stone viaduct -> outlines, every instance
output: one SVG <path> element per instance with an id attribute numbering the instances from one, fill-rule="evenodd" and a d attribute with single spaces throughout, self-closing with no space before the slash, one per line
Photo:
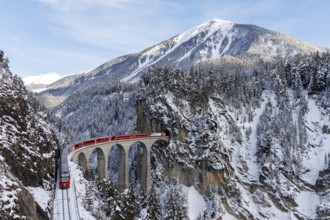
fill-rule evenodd
<path id="1" fill-rule="evenodd" d="M 73 152 L 71 158 L 72 161 L 86 169 L 89 167 L 90 161 L 91 156 L 94 151 L 97 151 L 98 166 L 97 171 L 99 178 L 103 179 L 104 178 L 108 179 L 109 177 L 108 167 L 109 161 L 109 155 L 111 150 L 113 146 L 117 145 L 120 153 L 119 157 L 118 172 L 118 180 L 117 185 L 119 189 L 128 188 L 129 184 L 129 151 L 133 144 L 138 142 L 142 143 L 143 151 L 143 157 L 145 162 L 142 165 L 142 169 L 136 171 L 141 173 L 141 187 L 146 193 L 150 190 L 152 182 L 151 177 L 151 157 L 150 153 L 152 147 L 156 142 L 161 141 L 169 142 L 169 137 L 165 136 L 155 136 L 155 137 L 132 139 L 111 141 L 92 145 L 81 148 Z"/>

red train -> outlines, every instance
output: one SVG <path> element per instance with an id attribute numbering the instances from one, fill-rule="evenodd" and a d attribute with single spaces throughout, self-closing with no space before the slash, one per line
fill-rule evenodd
<path id="1" fill-rule="evenodd" d="M 68 149 L 68 153 L 72 153 L 71 152 L 81 148 L 84 147 L 96 144 L 104 143 L 112 141 L 116 141 L 134 139 L 146 138 L 155 137 L 159 137 L 166 136 L 166 134 L 164 133 L 150 133 L 145 134 L 136 134 L 122 135 L 114 136 L 102 137 L 94 139 L 92 139 L 81 142 L 74 145 Z M 60 189 L 66 189 L 70 187 L 70 172 L 68 162 L 67 155 L 64 150 L 63 152 L 62 150 L 59 164 L 60 174 Z"/>
<path id="2" fill-rule="evenodd" d="M 59 185 L 60 189 L 66 189 L 70 187 L 70 170 L 69 170 L 67 154 L 66 153 L 62 151 L 61 153 L 59 167 L 60 178 Z"/>
<path id="3" fill-rule="evenodd" d="M 71 152 L 81 148 L 84 147 L 96 144 L 98 144 L 112 141 L 121 140 L 137 139 L 142 138 L 157 137 L 166 136 L 166 134 L 162 132 L 163 133 L 156 133 L 136 134 L 122 135 L 114 136 L 102 137 L 94 139 L 87 140 L 76 144 L 70 148 L 69 148 L 68 152 L 71 153 Z"/>

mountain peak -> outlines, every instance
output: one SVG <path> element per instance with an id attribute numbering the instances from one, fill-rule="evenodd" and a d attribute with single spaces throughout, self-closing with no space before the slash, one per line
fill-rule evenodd
<path id="1" fill-rule="evenodd" d="M 298 41 L 294 38 L 253 25 L 240 24 L 216 18 L 213 18 L 205 22 L 182 33 L 137 53 L 124 56 L 111 60 L 105 63 L 86 74 L 76 76 L 75 81 L 70 78 L 66 79 L 56 85 L 56 88 L 61 84 L 65 87 L 72 86 L 76 89 L 83 83 L 91 83 L 92 81 L 117 80 L 125 82 L 136 82 L 142 74 L 146 72 L 149 67 L 154 66 L 174 66 L 182 70 L 188 70 L 191 66 L 208 61 L 219 62 L 223 57 L 227 60 L 244 60 L 244 62 L 252 63 L 261 59 L 265 61 L 270 61 L 279 58 L 287 59 L 293 57 L 298 54 L 309 54 L 318 51 L 323 52 L 324 48 L 306 42 Z M 62 89 L 64 92 L 69 90 Z M 51 86 L 47 88 L 55 88 Z"/>
<path id="2" fill-rule="evenodd" d="M 225 35 L 233 28 L 234 24 L 233 22 L 223 20 L 216 18 L 214 18 L 209 21 L 203 23 L 195 27 L 188 30 L 189 31 L 184 32 L 176 37 L 177 46 L 189 40 L 200 33 L 206 33 L 207 36 L 204 38 L 207 38 L 216 32 L 220 30 Z"/>
<path id="3" fill-rule="evenodd" d="M 212 28 L 214 30 L 219 30 L 217 29 L 231 27 L 235 24 L 233 22 L 219 19 L 220 18 L 214 18 L 197 26 L 187 31 L 188 33 L 191 30 L 201 30 L 205 31 L 206 30 L 211 30 L 212 32 Z"/>
<path id="4" fill-rule="evenodd" d="M 57 73 L 53 72 L 50 72 L 48 73 L 35 76 L 30 76 L 23 78 L 23 80 L 26 85 L 39 84 L 43 84 L 48 85 L 62 78 L 62 76 Z"/>
<path id="5" fill-rule="evenodd" d="M 225 20 L 220 19 L 216 17 L 214 18 L 213 18 L 207 22 L 205 23 L 213 23 L 222 24 L 220 23 L 226 24 L 231 23 L 232 25 L 233 22 Z"/>

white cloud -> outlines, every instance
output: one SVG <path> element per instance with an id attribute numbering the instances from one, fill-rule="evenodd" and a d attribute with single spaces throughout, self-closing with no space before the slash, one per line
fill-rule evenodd
<path id="1" fill-rule="evenodd" d="M 51 20 L 50 29 L 57 37 L 70 39 L 91 46 L 107 49 L 113 58 L 117 56 L 129 53 L 138 52 L 143 49 L 182 32 L 185 28 L 180 28 L 180 24 L 173 18 L 169 17 L 166 13 L 171 12 L 180 12 L 182 9 L 179 4 L 170 4 L 157 0 L 133 0 L 130 4 L 126 4 L 125 7 L 95 7 L 92 14 L 84 11 L 72 11 L 68 14 L 67 11 L 54 11 L 50 17 Z M 105 3 L 110 1 L 98 0 L 99 3 Z M 80 0 L 83 2 L 91 2 L 91 0 Z M 129 0 L 125 0 L 127 3 Z"/>
<path id="2" fill-rule="evenodd" d="M 58 10 L 65 11 L 83 10 L 86 9 L 99 6 L 120 7 L 121 7 L 128 3 L 132 1 L 133 0 L 33 0 L 41 3 L 49 5 Z"/>
<path id="3" fill-rule="evenodd" d="M 0 35 L 7 55 L 11 60 L 11 66 L 15 73 L 30 73 L 55 71 L 65 73 L 76 72 L 83 69 L 94 67 L 112 58 L 129 53 L 137 52 L 189 29 L 214 17 L 239 23 L 250 23 L 311 41 L 317 41 L 329 46 L 329 30 L 326 23 L 329 19 L 328 2 L 317 5 L 313 0 L 304 0 L 298 4 L 282 0 L 233 1 L 229 0 L 218 1 L 210 0 L 193 0 L 189 1 L 177 0 L 27 0 L 33 2 L 36 7 L 31 16 L 31 11 L 26 10 L 28 17 L 22 17 L 25 13 L 17 15 L 18 10 L 10 14 L 16 15 L 19 20 L 28 20 L 32 17 L 31 27 L 25 28 L 20 25 L 13 25 Z M 0 6 L 4 2 L 4 7 L 9 0 L 0 0 Z M 8 34 L 15 27 L 20 31 Z M 13 7 L 18 9 L 23 4 Z M 12 36 L 19 36 L 19 38 L 12 39 Z M 49 48 L 42 51 L 38 48 Z M 40 5 L 46 6 L 40 10 Z M 12 22 L 16 19 L 8 19 Z"/>

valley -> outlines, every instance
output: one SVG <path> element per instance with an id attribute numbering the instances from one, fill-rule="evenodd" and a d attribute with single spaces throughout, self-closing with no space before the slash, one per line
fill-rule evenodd
<path id="1" fill-rule="evenodd" d="M 0 81 L 0 131 L 0 187 L 0 216 L 4 219 L 67 219 L 69 210 L 74 212 L 70 219 L 119 219 L 311 219 L 326 219 L 330 217 L 329 201 L 330 171 L 330 58 L 329 49 L 253 25 L 238 24 L 218 19 L 213 19 L 196 27 L 137 53 L 125 55 L 111 60 L 89 71 L 58 78 L 57 74 L 49 74 L 49 78 L 56 78 L 51 82 L 42 77 L 42 90 L 33 90 L 40 87 L 40 81 L 25 81 L 28 91 L 19 77 L 10 72 L 8 64 L 1 56 Z M 70 168 L 70 189 L 59 189 L 61 174 L 55 175 L 61 148 L 69 150 L 67 163 Z M 70 209 L 63 206 L 63 200 L 69 201 Z M 67 197 L 59 194 L 70 191 Z M 164 137 L 161 142 L 157 134 Z M 37 192 L 44 195 L 41 200 Z"/>

